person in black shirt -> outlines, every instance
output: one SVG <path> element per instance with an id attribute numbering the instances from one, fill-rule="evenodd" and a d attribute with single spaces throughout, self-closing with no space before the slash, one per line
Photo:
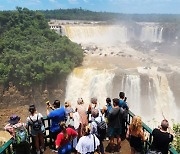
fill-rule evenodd
<path id="1" fill-rule="evenodd" d="M 159 128 L 155 128 L 152 133 L 153 137 L 153 139 L 152 148 L 150 149 L 161 152 L 163 154 L 168 154 L 168 151 L 169 143 L 173 141 L 173 132 L 171 128 L 170 129 L 169 124 L 167 120 L 165 119 L 161 122 L 161 126 Z"/>
<path id="2" fill-rule="evenodd" d="M 110 152 L 114 152 L 114 138 L 117 138 L 117 149 L 118 149 L 117 151 L 119 152 L 121 145 L 120 147 L 121 143 L 121 139 L 120 136 L 122 132 L 122 120 L 123 112 L 122 108 L 119 107 L 119 100 L 118 98 L 114 98 L 113 101 L 113 106 L 114 106 L 110 111 L 108 115 L 109 127 L 109 132 L 110 144 L 109 142 L 110 148 L 113 150 Z"/>

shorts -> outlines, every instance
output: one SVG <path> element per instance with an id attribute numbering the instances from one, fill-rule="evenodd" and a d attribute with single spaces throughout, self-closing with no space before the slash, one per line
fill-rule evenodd
<path id="1" fill-rule="evenodd" d="M 121 128 L 116 128 L 110 127 L 109 130 L 109 137 L 115 137 L 120 136 L 122 132 Z"/>
<path id="2" fill-rule="evenodd" d="M 58 154 L 70 154 L 72 150 L 72 146 L 70 141 L 69 143 L 68 143 L 60 148 L 58 151 Z"/>
<path id="3" fill-rule="evenodd" d="M 45 128 L 44 125 L 42 125 L 40 130 L 38 131 L 37 131 L 33 129 L 31 130 L 31 134 L 32 136 L 36 136 L 41 133 L 44 133 L 45 132 Z"/>

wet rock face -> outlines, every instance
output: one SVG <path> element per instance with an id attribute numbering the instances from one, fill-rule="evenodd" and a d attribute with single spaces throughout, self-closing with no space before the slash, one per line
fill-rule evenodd
<path id="1" fill-rule="evenodd" d="M 23 96 L 17 88 L 11 84 L 10 83 L 8 90 L 7 90 L 3 92 L 3 89 L 1 92 L 0 101 L 1 99 L 0 105 L 1 107 L 0 108 L 5 108 L 9 106 L 13 106 L 13 105 L 15 106 L 24 105 L 28 103 L 28 96 Z"/>
<path id="2" fill-rule="evenodd" d="M 64 99 L 64 93 L 62 89 L 62 85 L 59 89 L 58 85 L 57 87 L 47 87 L 47 89 L 44 89 L 40 86 L 25 92 L 24 93 L 20 91 L 11 83 L 6 91 L 3 87 L 4 86 L 0 86 L 0 107 L 1 109 L 11 107 L 23 106 L 24 105 L 34 104 L 38 107 L 40 107 L 48 100 L 50 100 L 52 103 L 55 99 L 62 100 Z"/>

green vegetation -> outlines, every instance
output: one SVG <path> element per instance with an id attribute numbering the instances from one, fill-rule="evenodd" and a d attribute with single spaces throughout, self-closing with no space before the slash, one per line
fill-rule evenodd
<path id="1" fill-rule="evenodd" d="M 129 14 L 117 13 L 99 12 L 93 12 L 88 10 L 84 10 L 80 8 L 81 9 L 66 9 L 48 10 L 43 10 L 41 11 L 45 16 L 47 19 L 51 19 L 68 20 L 86 20 L 103 21 L 127 21 L 146 22 L 180 22 L 180 15 L 166 14 Z"/>
<path id="2" fill-rule="evenodd" d="M 72 42 L 65 36 L 60 36 L 53 31 L 50 30 L 47 22 L 45 18 L 42 14 L 43 13 L 31 11 L 25 8 L 17 7 L 17 10 L 13 11 L 6 11 L 0 12 L 0 63 L 0 83 L 6 87 L 9 82 L 13 82 L 14 85 L 21 89 L 41 85 L 45 85 L 53 82 L 59 80 L 59 78 L 65 76 L 75 67 L 81 64 L 83 57 L 83 53 L 80 45 L 78 45 Z"/>
<path id="3" fill-rule="evenodd" d="M 180 153 L 180 124 L 174 124 L 173 129 L 175 133 L 175 137 L 173 143 L 173 145 L 177 152 Z"/>

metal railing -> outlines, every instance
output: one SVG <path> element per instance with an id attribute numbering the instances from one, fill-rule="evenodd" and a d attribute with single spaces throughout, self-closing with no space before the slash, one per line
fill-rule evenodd
<path id="1" fill-rule="evenodd" d="M 52 138 L 49 136 L 51 136 L 50 133 L 50 119 L 49 119 L 46 117 L 43 118 L 43 123 L 45 127 L 45 131 L 46 130 L 44 134 L 45 142 L 45 146 L 48 147 L 46 146 L 51 146 L 53 142 L 52 143 Z M 150 147 L 152 143 L 152 129 L 148 127 L 144 122 L 143 124 L 143 130 L 149 134 L 149 136 L 147 140 L 148 141 L 143 142 L 144 152 L 145 153 Z M 5 143 L 0 149 L 0 154 L 13 154 L 13 150 L 12 146 L 13 142 L 13 139 L 11 139 Z M 129 111 L 126 123 L 125 124 L 127 130 L 128 124 L 129 126 L 131 122 L 134 115 L 131 111 Z M 170 146 L 169 149 L 169 153 L 172 154 L 178 154 L 178 153 L 174 148 Z M 31 145 L 32 146 L 33 146 L 32 141 L 33 143 L 33 139 L 29 132 L 30 130 L 28 127 L 29 141 Z"/>
<path id="2" fill-rule="evenodd" d="M 144 153 L 146 153 L 149 149 L 152 143 L 153 138 L 152 135 L 152 129 L 144 123 L 142 124 L 143 128 L 143 131 L 149 134 L 147 135 L 149 136 L 147 140 L 144 142 L 143 143 Z M 135 116 L 135 114 L 130 111 L 129 111 L 126 123 L 126 128 L 127 130 L 127 126 L 130 125 L 130 124 L 132 120 L 133 116 Z M 178 153 L 171 145 L 169 148 L 169 153 L 172 154 L 178 154 Z"/>

